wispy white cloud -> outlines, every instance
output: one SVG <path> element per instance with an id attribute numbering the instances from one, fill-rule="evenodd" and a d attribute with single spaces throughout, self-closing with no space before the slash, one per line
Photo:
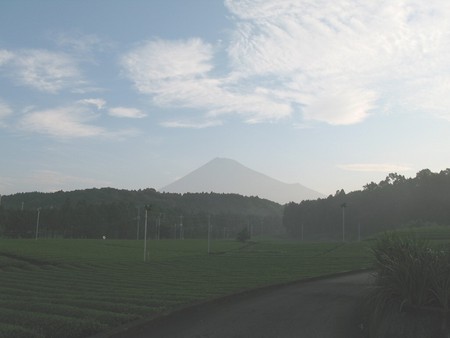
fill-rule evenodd
<path id="1" fill-rule="evenodd" d="M 383 172 L 387 173 L 400 172 L 409 171 L 413 169 L 408 166 L 395 164 L 381 163 L 356 163 L 354 164 L 342 164 L 338 165 L 338 168 L 349 171 L 370 172 Z"/>
<path id="2" fill-rule="evenodd" d="M 450 69 L 448 65 L 450 46 L 447 33 L 450 29 L 450 2 L 443 0 L 406 2 L 402 0 L 372 2 L 311 0 L 226 0 L 225 4 L 232 15 L 234 26 L 225 44 L 215 46 L 197 38 L 173 41 L 157 40 L 145 42 L 125 55 L 121 62 L 126 74 L 132 81 L 139 92 L 150 95 L 157 106 L 192 108 L 203 111 L 205 119 L 237 113 L 247 123 L 270 121 L 293 116 L 308 123 L 321 122 L 336 125 L 348 125 L 362 122 L 376 112 L 385 110 L 389 107 L 400 107 L 404 110 L 427 112 L 449 119 Z M 218 54 L 226 52 L 229 73 L 217 77 Z"/>
<path id="3" fill-rule="evenodd" d="M 104 128 L 89 124 L 96 118 L 96 114 L 80 105 L 69 106 L 45 110 L 35 111 L 29 113 L 23 117 L 18 126 L 23 130 L 45 134 L 59 138 L 73 138 L 92 137 L 105 135 L 107 133 Z"/>
<path id="4" fill-rule="evenodd" d="M 233 38 L 228 48 L 228 53 L 234 69 L 241 76 L 273 76 L 285 79 L 278 90 L 290 89 L 298 98 L 292 95 L 291 100 L 305 107 L 300 111 L 306 119 L 336 124 L 350 124 L 364 121 L 378 106 L 380 101 L 391 104 L 390 100 L 409 103 L 407 109 L 431 110 L 438 114 L 448 114 L 445 94 L 450 88 L 448 81 L 450 73 L 448 62 L 450 51 L 448 40 L 450 5 L 447 1 L 417 1 L 413 2 L 397 1 L 362 2 L 358 1 L 332 2 L 321 0 L 317 1 L 263 0 L 256 1 L 244 0 L 226 0 L 226 5 L 235 17 L 236 27 Z M 440 85 L 438 90 L 417 83 L 417 79 Z M 391 89 L 395 90 L 396 97 L 391 95 Z"/>
<path id="5" fill-rule="evenodd" d="M 50 35 L 51 39 L 55 41 L 58 45 L 69 50 L 73 51 L 78 54 L 89 54 L 94 51 L 97 50 L 103 51 L 112 47 L 113 43 L 95 34 L 87 34 L 80 31 L 73 31 L 69 32 L 59 32 Z"/>
<path id="6" fill-rule="evenodd" d="M 9 105 L 4 101 L 0 98 L 0 124 L 0 126 L 2 122 L 1 121 L 5 118 L 12 114 L 13 112 Z"/>
<path id="7" fill-rule="evenodd" d="M 142 93 L 151 95 L 155 104 L 165 107 L 175 107 L 194 108 L 203 110 L 206 116 L 216 116 L 228 114 L 241 114 L 247 122 L 254 123 L 266 120 L 277 119 L 291 115 L 291 106 L 266 94 L 258 93 L 253 87 L 247 88 L 238 87 L 228 79 L 215 77 L 210 74 L 213 69 L 213 47 L 199 39 L 193 39 L 185 41 L 163 41 L 159 40 L 147 42 L 131 51 L 122 58 L 122 64 L 128 77 L 132 80 L 138 90 Z"/>
<path id="8" fill-rule="evenodd" d="M 133 119 L 139 118 L 143 118 L 147 116 L 145 113 L 140 110 L 135 108 L 123 107 L 113 107 L 108 110 L 109 115 L 116 117 L 123 118 L 135 118 Z"/>
<path id="9" fill-rule="evenodd" d="M 14 56 L 14 54 L 9 51 L 0 49 L 0 66 L 1 66 L 12 60 Z"/>
<path id="10" fill-rule="evenodd" d="M 315 96 L 311 101 L 305 100 L 302 102 L 306 105 L 303 111 L 303 115 L 306 120 L 314 120 L 328 123 L 334 125 L 346 125 L 361 122 L 369 116 L 369 112 L 374 108 L 374 103 L 377 96 L 374 91 L 360 89 L 356 88 L 352 89 L 342 87 L 331 91 L 325 90 Z"/>
<path id="11" fill-rule="evenodd" d="M 202 75 L 206 73 L 212 69 L 211 61 L 213 48 L 210 44 L 205 43 L 196 37 L 195 39 L 175 41 L 156 40 L 146 42 L 123 57 L 122 62 L 128 74 L 133 80 L 137 88 L 143 92 L 154 92 L 157 80 L 167 80 L 175 78 L 189 78 Z"/>
<path id="12" fill-rule="evenodd" d="M 137 129 L 129 128 L 124 128 L 116 130 L 112 130 L 102 124 L 100 111 L 106 103 L 101 99 L 86 99 L 65 106 L 41 110 L 36 110 L 34 106 L 28 109 L 18 123 L 18 128 L 24 131 L 38 133 L 61 139 L 87 138 L 98 137 L 120 140 L 135 136 L 141 133 Z M 93 111 L 92 106 L 96 108 Z"/>
<path id="13" fill-rule="evenodd" d="M 99 98 L 93 98 L 89 99 L 84 99 L 79 101 L 79 103 L 88 105 L 92 105 L 96 107 L 98 109 L 102 109 L 105 107 L 106 103 L 107 102 L 103 99 Z"/>
<path id="14" fill-rule="evenodd" d="M 18 84 L 33 88 L 43 92 L 56 93 L 65 88 L 77 87 L 83 83 L 81 73 L 75 60 L 67 54 L 58 52 L 52 52 L 47 50 L 35 49 L 24 49 L 26 50 L 12 51 L 3 50 L 0 54 L 0 65 L 7 67 L 6 72 L 12 80 Z"/>
<path id="15" fill-rule="evenodd" d="M 427 77 L 423 77 L 409 83 L 404 90 L 408 90 L 416 95 L 410 95 L 404 98 L 404 101 L 398 103 L 410 110 L 417 111 L 425 111 L 444 119 L 450 121 L 450 110 L 445 107 L 450 107 L 450 74 L 443 74 L 438 74 Z"/>
<path id="16" fill-rule="evenodd" d="M 198 123 L 191 121 L 185 121 L 177 120 L 179 121 L 172 120 L 174 121 L 166 121 L 160 124 L 162 125 L 162 126 L 170 128 L 176 128 L 197 129 L 201 129 L 218 126 L 222 125 L 222 122 L 217 120 L 211 121 L 206 121 L 196 122 Z"/>

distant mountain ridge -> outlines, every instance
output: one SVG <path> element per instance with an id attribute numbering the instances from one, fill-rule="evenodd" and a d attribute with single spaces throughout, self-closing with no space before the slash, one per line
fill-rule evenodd
<path id="1" fill-rule="evenodd" d="M 248 196 L 256 196 L 282 204 L 293 202 L 299 203 L 303 200 L 320 198 L 324 196 L 318 192 L 304 186 L 298 183 L 292 184 L 285 183 L 258 172 L 246 167 L 235 160 L 224 158 L 216 158 L 204 165 L 172 183 L 160 189 L 159 191 L 175 193 L 196 193 L 200 192 L 233 193 Z"/>

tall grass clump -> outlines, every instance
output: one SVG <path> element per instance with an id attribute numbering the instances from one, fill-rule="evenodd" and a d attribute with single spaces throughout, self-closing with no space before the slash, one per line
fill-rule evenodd
<path id="1" fill-rule="evenodd" d="M 449 247 L 432 247 L 429 242 L 418 238 L 412 234 L 403 234 L 393 232 L 385 234 L 378 239 L 372 248 L 375 261 L 374 287 L 367 300 L 367 324 L 369 337 L 448 337 L 447 321 L 449 314 L 450 292 L 450 256 Z"/>

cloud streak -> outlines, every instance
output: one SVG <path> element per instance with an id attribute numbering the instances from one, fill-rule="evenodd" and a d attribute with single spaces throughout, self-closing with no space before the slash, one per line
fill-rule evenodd
<path id="1" fill-rule="evenodd" d="M 80 105 L 69 106 L 30 112 L 19 121 L 19 128 L 23 130 L 44 134 L 59 138 L 80 138 L 101 136 L 107 133 L 104 128 L 89 124 L 97 117 L 90 110 Z"/>
<path id="2" fill-rule="evenodd" d="M 108 111 L 109 115 L 116 117 L 123 118 L 127 118 L 138 119 L 146 117 L 147 115 L 140 110 L 135 108 L 123 107 L 113 107 L 115 108 L 110 108 Z"/>
<path id="3" fill-rule="evenodd" d="M 107 102 L 103 99 L 99 98 L 92 98 L 88 99 L 84 99 L 79 101 L 79 103 L 86 105 L 90 105 L 94 106 L 98 109 L 102 109 L 105 107 L 106 103 Z"/>
<path id="4" fill-rule="evenodd" d="M 201 129 L 218 126 L 222 125 L 222 121 L 215 120 L 198 122 L 175 120 L 177 121 L 166 121 L 160 124 L 162 125 L 162 126 L 170 128 L 195 129 Z"/>
<path id="5" fill-rule="evenodd" d="M 123 128 L 115 130 L 105 127 L 101 117 L 107 116 L 104 112 L 113 117 L 136 119 L 146 117 L 146 114 L 138 109 L 127 107 L 113 107 L 106 110 L 107 102 L 101 98 L 89 98 L 76 101 L 73 103 L 58 107 L 43 109 L 37 109 L 33 106 L 27 107 L 23 112 L 23 116 L 13 125 L 17 129 L 28 132 L 37 133 L 64 140 L 82 138 L 97 138 L 99 137 L 120 140 L 140 134 L 139 130 L 132 128 Z M 12 112 L 9 107 L 0 100 L 0 124 L 2 116 L 5 117 Z"/>

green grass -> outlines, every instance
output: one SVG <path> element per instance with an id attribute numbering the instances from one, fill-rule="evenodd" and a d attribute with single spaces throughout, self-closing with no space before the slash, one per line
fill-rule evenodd
<path id="1" fill-rule="evenodd" d="M 450 226 L 428 225 L 430 226 L 407 227 L 398 229 L 392 232 L 398 235 L 404 235 L 409 236 L 414 235 L 418 239 L 430 241 L 434 243 L 445 242 L 449 243 L 450 239 Z"/>
<path id="2" fill-rule="evenodd" d="M 367 243 L 306 243 L 291 241 L 264 241 L 244 244 L 233 241 L 213 241 L 213 254 L 207 255 L 207 243 L 203 240 L 187 240 L 181 241 L 165 240 L 148 242 L 149 254 L 147 263 L 143 262 L 143 241 L 86 240 L 0 240 L 0 337 L 85 337 L 134 320 L 156 316 L 190 304 L 254 288 L 337 272 L 371 267 L 372 257 Z"/>

